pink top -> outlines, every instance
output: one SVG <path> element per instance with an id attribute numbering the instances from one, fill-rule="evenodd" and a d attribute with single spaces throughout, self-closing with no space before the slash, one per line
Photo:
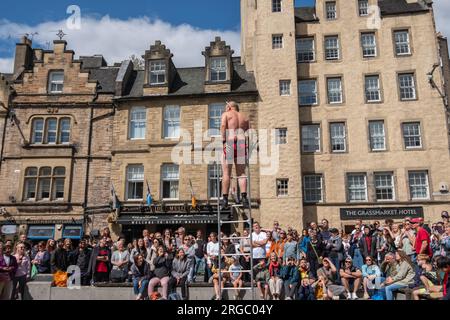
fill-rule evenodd
<path id="1" fill-rule="evenodd" d="M 24 275 L 29 276 L 30 274 L 31 263 L 29 258 L 26 256 L 21 257 L 17 254 L 15 255 L 14 255 L 17 260 L 18 267 L 15 276 L 17 277 L 26 276 Z"/>

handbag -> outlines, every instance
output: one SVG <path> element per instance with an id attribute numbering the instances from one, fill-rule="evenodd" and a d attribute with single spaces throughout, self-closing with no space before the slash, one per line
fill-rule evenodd
<path id="1" fill-rule="evenodd" d="M 116 282 L 124 282 L 127 276 L 127 273 L 122 269 L 112 269 L 110 275 L 110 277 L 111 281 Z"/>
<path id="2" fill-rule="evenodd" d="M 30 277 L 31 280 L 35 279 L 36 275 L 39 273 L 37 268 L 36 265 L 33 264 L 31 268 L 31 272 Z"/>

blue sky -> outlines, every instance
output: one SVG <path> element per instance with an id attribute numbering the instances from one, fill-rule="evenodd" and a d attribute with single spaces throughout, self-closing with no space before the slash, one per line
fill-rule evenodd
<path id="1" fill-rule="evenodd" d="M 175 53 L 175 62 L 180 66 L 189 66 L 202 64 L 201 52 L 215 36 L 221 35 L 239 55 L 240 39 L 240 0 L 128 0 L 122 1 L 100 0 L 17 0 L 11 1 L 1 0 L 0 5 L 0 72 L 11 72 L 12 59 L 17 40 L 25 33 L 40 32 L 33 39 L 33 45 L 49 49 L 58 29 L 65 29 L 65 22 L 69 15 L 66 12 L 68 6 L 74 4 L 81 8 L 82 30 L 63 30 L 68 34 L 65 38 L 69 44 L 69 49 L 74 49 L 77 55 L 104 54 L 110 64 L 126 59 L 132 54 L 141 55 L 156 40 L 161 40 Z M 443 31 L 444 35 L 450 36 L 450 24 L 448 18 L 450 11 L 450 0 L 435 0 L 434 4 L 438 29 Z M 315 0 L 296 0 L 296 6 L 312 5 Z"/>

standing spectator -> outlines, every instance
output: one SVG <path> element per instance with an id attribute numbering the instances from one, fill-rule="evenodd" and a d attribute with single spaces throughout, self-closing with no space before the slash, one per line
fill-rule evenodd
<path id="1" fill-rule="evenodd" d="M 415 243 L 416 239 L 413 228 L 412 229 L 411 222 L 408 220 L 404 222 L 404 227 L 401 232 L 400 237 L 399 245 L 398 248 L 402 250 L 410 257 L 411 261 L 416 262 Z"/>
<path id="2" fill-rule="evenodd" d="M 71 264 L 78 266 L 80 268 L 81 278 L 81 285 L 86 286 L 90 284 L 91 278 L 89 271 L 89 264 L 91 256 L 92 250 L 88 246 L 86 240 L 81 240 L 79 243 L 78 248 L 73 251 L 70 257 Z"/>
<path id="3" fill-rule="evenodd" d="M 280 276 L 283 281 L 284 286 L 285 300 L 292 300 L 295 295 L 299 281 L 299 271 L 296 265 L 295 257 L 289 257 L 287 260 L 287 264 L 282 267 Z"/>
<path id="4" fill-rule="evenodd" d="M 137 254 L 134 258 L 134 262 L 131 268 L 134 292 L 136 296 L 136 300 L 143 300 L 146 294 L 149 281 L 151 277 L 150 265 L 145 259 L 142 254 Z"/>
<path id="5" fill-rule="evenodd" d="M 271 258 L 270 256 L 269 271 L 269 275 L 270 277 L 269 282 L 269 286 L 271 294 L 273 300 L 279 300 L 283 283 L 280 272 L 281 272 L 281 264 L 279 260 L 279 259 L 275 253 L 272 253 Z"/>
<path id="6" fill-rule="evenodd" d="M 25 254 L 29 257 L 31 256 L 32 252 L 32 248 L 33 246 L 31 241 L 29 241 L 26 234 L 21 234 L 19 238 L 19 242 L 24 244 L 25 248 Z"/>
<path id="7" fill-rule="evenodd" d="M 111 251 L 107 244 L 107 237 L 102 237 L 99 242 L 99 246 L 94 248 L 91 255 L 90 259 L 89 268 L 89 272 L 92 276 L 93 281 L 94 283 L 103 282 L 108 282 L 111 268 Z"/>
<path id="8" fill-rule="evenodd" d="M 11 298 L 11 300 L 18 300 L 18 294 L 20 293 L 21 300 L 24 300 L 24 294 L 26 282 L 30 275 L 31 271 L 31 262 L 29 257 L 26 251 L 25 243 L 19 242 L 16 247 L 16 252 L 14 256 L 17 262 L 17 267 L 15 275 L 13 279 L 13 288 Z"/>
<path id="9" fill-rule="evenodd" d="M 341 237 L 339 236 L 339 232 L 337 228 L 334 228 L 330 229 L 331 236 L 326 242 L 326 248 L 328 252 L 328 256 L 333 264 L 336 267 L 337 271 L 337 275 L 339 279 L 339 273 L 340 267 L 344 257 L 343 256 L 343 246 Z"/>
<path id="10" fill-rule="evenodd" d="M 172 265 L 172 261 L 169 257 L 169 254 L 165 250 L 163 246 L 158 247 L 157 255 L 152 260 L 150 264 L 151 266 L 151 270 L 153 270 L 154 276 L 150 281 L 148 290 L 149 296 L 153 293 L 156 286 L 161 285 L 162 289 L 162 297 L 167 300 L 168 296 L 168 288 L 170 276 L 170 269 Z"/>
<path id="11" fill-rule="evenodd" d="M 294 260 L 297 256 L 297 243 L 294 239 L 294 235 L 293 232 L 289 232 L 287 236 L 287 240 L 284 245 L 284 253 L 282 257 L 283 259 L 283 264 L 287 263 L 287 262 L 290 258 L 294 258 Z"/>
<path id="12" fill-rule="evenodd" d="M 281 230 L 280 225 L 279 227 L 279 223 L 278 221 L 274 221 L 273 226 L 272 233 L 271 231 L 272 235 L 272 238 L 275 242 L 279 240 L 279 233 Z"/>
<path id="13" fill-rule="evenodd" d="M 415 251 L 417 255 L 420 254 L 428 254 L 431 258 L 432 256 L 432 252 L 430 244 L 431 243 L 430 239 L 430 235 L 423 227 L 423 219 L 421 218 L 416 218 L 411 220 L 412 225 L 415 230 L 416 230 L 415 247 Z"/>
<path id="14" fill-rule="evenodd" d="M 449 226 L 449 213 L 447 211 L 443 211 L 441 214 L 442 222 L 444 226 L 445 227 Z"/>
<path id="15" fill-rule="evenodd" d="M 266 261 L 265 260 L 261 260 L 257 265 L 255 265 L 253 270 L 255 274 L 255 275 L 254 279 L 260 292 L 260 299 L 263 300 L 267 300 L 269 293 L 269 284 L 270 276 Z"/>
<path id="16" fill-rule="evenodd" d="M 286 231 L 282 230 L 280 230 L 279 235 L 279 239 L 276 244 L 276 250 L 275 252 L 278 257 L 283 257 L 284 253 L 284 247 L 287 240 L 287 235 Z"/>
<path id="17" fill-rule="evenodd" d="M 302 235 L 299 240 L 298 244 L 297 253 L 297 260 L 299 260 L 304 257 L 306 257 L 308 249 L 308 244 L 310 241 L 310 237 L 308 229 L 303 229 L 302 234 Z"/>
<path id="18" fill-rule="evenodd" d="M 66 272 L 70 264 L 70 256 L 69 258 L 71 247 L 71 240 L 69 239 L 61 239 L 57 241 L 57 246 L 56 250 L 52 253 L 51 260 L 51 271 L 53 274 L 57 272 L 58 271 Z"/>
<path id="19" fill-rule="evenodd" d="M 414 271 L 414 267 L 411 261 L 404 251 L 400 250 L 396 252 L 395 257 L 398 265 L 397 268 L 397 273 L 393 277 L 389 276 L 385 282 L 385 288 L 386 300 L 394 300 L 393 291 L 397 290 L 401 288 L 406 288 L 410 285 L 414 283 L 415 272 Z"/>
<path id="20" fill-rule="evenodd" d="M 121 240 L 117 245 L 117 250 L 112 253 L 111 260 L 112 268 L 110 276 L 111 281 L 115 283 L 124 283 L 128 276 L 128 271 L 130 255 L 125 249 L 124 243 Z"/>
<path id="21" fill-rule="evenodd" d="M 307 260 L 310 266 L 310 270 L 313 277 L 317 279 L 317 271 L 322 263 L 324 255 L 324 246 L 323 242 L 318 239 L 317 235 L 317 231 L 311 228 L 310 233 L 310 240 L 308 244 L 307 255 Z"/>
<path id="22" fill-rule="evenodd" d="M 249 231 L 250 230 L 246 229 L 243 232 L 243 239 L 240 240 L 240 244 L 239 249 L 242 255 L 240 258 L 240 263 L 243 268 L 244 269 L 249 270 L 251 265 L 250 261 L 251 257 L 251 242 L 249 236 Z M 244 278 L 245 282 L 250 280 L 250 275 L 245 273 Z"/>
<path id="23" fill-rule="evenodd" d="M 30 262 L 37 267 L 38 273 L 43 274 L 51 273 L 50 272 L 50 255 L 46 249 L 46 243 L 42 241 L 38 243 L 38 250 L 34 257 L 34 259 Z"/>
<path id="24" fill-rule="evenodd" d="M 363 236 L 364 234 L 364 230 L 361 230 L 362 224 L 359 223 L 355 225 L 355 229 L 353 231 L 350 237 L 350 255 L 353 259 L 353 265 L 360 270 L 364 262 L 364 257 L 362 252 L 362 248 L 360 248 L 360 240 Z"/>
<path id="25" fill-rule="evenodd" d="M 234 299 L 236 300 L 240 300 L 240 296 L 241 292 L 240 288 L 242 288 L 243 284 L 242 278 L 243 274 L 242 271 L 242 267 L 239 263 L 239 259 L 236 257 L 231 257 L 231 262 L 232 262 L 228 270 L 230 275 L 230 279 L 231 283 L 236 290 L 235 293 Z"/>
<path id="26" fill-rule="evenodd" d="M 142 238 L 141 238 L 137 240 L 136 245 L 131 251 L 130 256 L 130 262 L 133 263 L 134 263 L 134 257 L 140 254 L 149 262 L 150 260 L 150 250 L 147 246 L 146 248 L 146 243 L 144 239 Z M 158 240 L 155 239 L 154 242 L 156 241 L 159 246 L 159 242 L 157 242 Z"/>
<path id="27" fill-rule="evenodd" d="M 252 234 L 252 246 L 253 248 L 252 253 L 253 265 L 254 265 L 258 264 L 261 259 L 265 259 L 266 258 L 266 254 L 265 247 L 268 240 L 267 238 L 267 234 L 261 230 L 260 226 L 258 222 L 253 223 L 253 228 L 254 232 Z"/>
<path id="28" fill-rule="evenodd" d="M 235 245 L 231 242 L 229 237 L 226 235 L 224 235 L 224 239 L 222 241 L 222 247 L 224 250 L 227 257 L 230 257 L 231 254 L 235 254 L 236 253 L 236 249 Z"/>
<path id="29" fill-rule="evenodd" d="M 274 252 L 275 252 L 277 243 L 276 242 L 273 238 L 272 233 L 269 229 L 267 232 L 266 230 L 267 238 L 268 241 L 267 241 L 265 249 L 266 253 L 266 259 L 269 258 L 271 253 Z"/>
<path id="30" fill-rule="evenodd" d="M 144 241 L 147 248 L 149 248 L 150 247 L 152 243 L 149 231 L 146 229 L 144 229 L 142 233 L 142 238 Z"/>
<path id="31" fill-rule="evenodd" d="M 347 293 L 347 300 L 354 300 L 358 299 L 357 294 L 358 289 L 360 288 L 362 279 L 362 275 L 361 271 L 357 267 L 353 265 L 353 261 L 351 257 L 347 257 L 345 260 L 344 265 L 340 272 L 341 281 L 344 286 Z"/>
<path id="32" fill-rule="evenodd" d="M 50 255 L 51 257 L 52 253 L 56 250 L 56 243 L 54 239 L 51 239 L 47 240 L 46 246 L 46 250 Z"/>
<path id="33" fill-rule="evenodd" d="M 380 268 L 376 265 L 374 260 L 371 256 L 367 256 L 365 260 L 365 264 L 362 267 L 362 272 L 363 284 L 364 294 L 363 298 L 367 300 L 368 299 L 370 299 L 369 291 L 371 288 L 375 288 L 376 285 L 381 283 L 381 273 Z"/>
<path id="34" fill-rule="evenodd" d="M 11 255 L 11 244 L 4 244 L 0 243 L 0 300 L 10 300 L 13 290 L 13 280 L 17 270 L 18 266 L 15 256 Z"/>
<path id="35" fill-rule="evenodd" d="M 174 237 L 172 237 L 172 234 L 170 229 L 165 229 L 163 235 L 163 244 L 167 252 L 170 253 L 174 252 L 177 245 Z"/>
<path id="36" fill-rule="evenodd" d="M 213 260 L 216 260 L 219 255 L 220 245 L 217 238 L 217 233 L 213 232 L 209 235 L 211 240 L 207 245 L 206 249 L 207 257 L 206 270 L 208 281 L 212 276 L 213 275 L 212 268 L 213 264 Z"/>
<path id="37" fill-rule="evenodd" d="M 185 253 L 184 249 L 181 248 L 177 250 L 176 258 L 173 261 L 172 266 L 171 277 L 168 283 L 169 291 L 170 294 L 175 293 L 178 286 L 181 287 L 182 297 L 183 300 L 187 300 L 187 283 L 188 275 L 190 270 L 191 262 L 187 257 Z"/>
<path id="38" fill-rule="evenodd" d="M 175 239 L 176 241 L 175 246 L 176 244 L 176 248 L 180 248 L 184 242 L 184 239 L 186 235 L 186 231 L 184 227 L 179 227 L 177 231 L 177 235 L 178 235 Z"/>
<path id="39" fill-rule="evenodd" d="M 359 240 L 359 248 L 361 251 L 362 256 L 365 261 L 367 257 L 371 257 L 375 256 L 376 240 L 375 242 L 372 236 L 371 237 L 370 227 L 366 225 L 364 228 L 363 233 L 360 239 Z"/>
<path id="40" fill-rule="evenodd" d="M 331 238 L 332 234 L 330 229 L 329 231 L 329 221 L 326 219 L 322 219 L 321 225 L 319 226 L 320 232 L 320 238 L 323 239 L 321 240 L 326 242 Z"/>
<path id="41" fill-rule="evenodd" d="M 196 280 L 196 278 L 200 271 L 201 269 L 206 275 L 205 268 L 205 264 L 206 246 L 206 242 L 204 241 L 203 234 L 201 230 L 198 230 L 196 234 L 195 244 L 194 245 L 195 253 L 195 257 L 194 272 L 192 280 L 194 283 Z"/>

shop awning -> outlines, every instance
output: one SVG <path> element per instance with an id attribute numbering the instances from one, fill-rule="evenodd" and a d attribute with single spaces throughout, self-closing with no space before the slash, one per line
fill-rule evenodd
<path id="1" fill-rule="evenodd" d="M 8 235 L 14 235 L 18 233 L 18 229 L 17 225 L 2 225 L 0 231 L 1 229 L 1 234 Z"/>
<path id="2" fill-rule="evenodd" d="M 128 215 L 119 216 L 118 223 L 124 225 L 153 225 L 182 224 L 186 225 L 197 224 L 217 224 L 217 215 L 154 215 L 150 216 Z M 229 214 L 222 214 L 221 220 L 229 220 L 230 216 Z"/>
<path id="3" fill-rule="evenodd" d="M 33 240 L 45 240 L 52 239 L 54 238 L 55 230 L 55 226 L 44 226 L 38 225 L 40 226 L 30 226 L 28 230 L 28 236 L 27 234 L 28 239 Z"/>
<path id="4" fill-rule="evenodd" d="M 62 238 L 66 239 L 71 239 L 78 240 L 82 238 L 83 234 L 83 227 L 80 225 L 65 225 L 63 230 L 62 237 Z"/>

